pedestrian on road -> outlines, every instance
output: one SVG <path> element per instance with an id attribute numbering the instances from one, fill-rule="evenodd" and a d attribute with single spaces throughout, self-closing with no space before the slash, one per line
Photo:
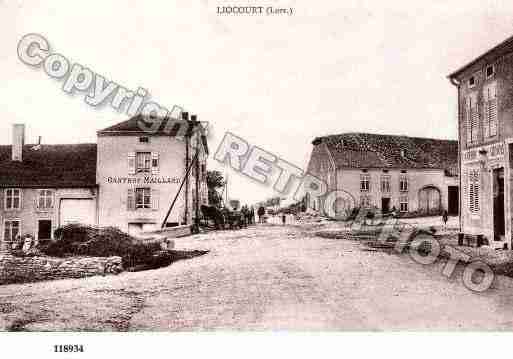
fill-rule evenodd
<path id="1" fill-rule="evenodd" d="M 448 219 L 448 214 L 447 210 L 445 210 L 443 211 L 442 220 L 444 224 L 444 230 L 446 230 L 447 223 Z"/>
<path id="2" fill-rule="evenodd" d="M 258 208 L 257 214 L 259 218 L 259 223 L 263 223 L 263 217 L 265 213 L 265 208 L 262 206 Z"/>

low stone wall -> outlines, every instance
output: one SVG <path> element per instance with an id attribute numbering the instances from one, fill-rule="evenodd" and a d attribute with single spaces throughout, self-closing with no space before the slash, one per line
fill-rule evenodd
<path id="1" fill-rule="evenodd" d="M 0 254 L 0 284 L 6 284 L 32 282 L 46 280 L 69 278 L 78 278 L 98 275 L 115 274 L 119 273 L 123 270 L 121 257 L 83 257 L 59 258 L 42 256 L 30 257 L 19 257 L 8 254 Z"/>

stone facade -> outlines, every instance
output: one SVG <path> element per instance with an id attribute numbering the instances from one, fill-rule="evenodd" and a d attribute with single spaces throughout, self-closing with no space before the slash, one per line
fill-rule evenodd
<path id="1" fill-rule="evenodd" d="M 98 132 L 98 144 L 56 145 L 25 145 L 24 125 L 17 124 L 13 126 L 13 146 L 0 146 L 0 245 L 4 246 L 18 235 L 30 235 L 37 240 L 52 239 L 54 230 L 60 226 L 75 222 L 93 225 L 117 227 L 135 236 L 147 231 L 153 231 L 160 227 L 176 194 L 186 174 L 187 164 L 191 164 L 194 156 L 198 153 L 198 164 L 193 166 L 166 223 L 166 227 L 193 223 L 195 219 L 195 204 L 208 204 L 208 192 L 206 182 L 206 161 L 208 154 L 206 138 L 198 122 L 182 120 L 181 124 L 191 124 L 186 138 L 166 131 L 145 132 L 140 129 L 138 123 L 142 119 L 138 116 Z M 196 196 L 196 178 L 198 178 L 198 193 Z"/>
<path id="2" fill-rule="evenodd" d="M 147 142 L 140 142 L 140 136 L 98 135 L 98 159 L 97 182 L 99 186 L 99 226 L 114 226 L 135 235 L 138 227 L 145 232 L 159 228 L 175 196 L 186 173 L 185 156 L 185 141 L 167 136 L 150 136 Z M 194 217 L 195 189 L 195 166 L 189 176 L 188 197 L 186 203 L 186 190 L 184 186 L 173 209 L 167 222 L 177 225 L 191 223 Z M 151 153 L 152 159 L 158 161 L 158 165 L 151 168 L 149 172 L 130 172 L 129 163 L 139 153 Z M 201 145 L 199 151 L 200 205 L 208 203 L 208 194 L 206 184 L 206 154 Z M 147 208 L 140 208 L 129 203 L 136 194 L 137 188 L 146 188 L 150 189 L 151 201 Z M 191 161 L 195 150 L 189 150 L 189 162 Z M 197 140 L 195 135 L 190 141 Z"/>
<path id="3" fill-rule="evenodd" d="M 451 83 L 457 87 L 458 95 L 458 120 L 460 151 L 462 195 L 461 208 L 461 231 L 466 235 L 482 235 L 487 243 L 495 248 L 512 248 L 512 200 L 513 192 L 511 168 L 513 161 L 513 38 L 509 38 L 504 42 L 449 76 Z"/>
<path id="4" fill-rule="evenodd" d="M 438 214 L 445 210 L 454 215 L 458 213 L 458 177 L 451 172 L 455 172 L 457 154 L 456 141 L 439 140 L 368 134 L 352 134 L 345 134 L 328 136 L 314 140 L 312 152 L 308 166 L 308 172 L 327 183 L 327 192 L 342 190 L 350 194 L 354 201 L 354 206 L 387 212 L 395 210 L 399 213 Z M 308 206 L 317 211 L 324 212 L 324 198 L 308 199 Z M 347 203 L 336 202 L 334 210 L 340 214 L 346 210 Z M 433 161 L 428 157 L 433 155 Z M 453 153 L 448 149 L 453 149 Z"/>
<path id="5" fill-rule="evenodd" d="M 19 257 L 5 254 L 0 256 L 0 285 L 4 284 L 21 283 L 48 280 L 70 278 L 80 278 L 98 275 L 117 274 L 123 270 L 121 257 L 107 257 L 103 258 L 97 257 L 62 258 L 46 257 Z"/>

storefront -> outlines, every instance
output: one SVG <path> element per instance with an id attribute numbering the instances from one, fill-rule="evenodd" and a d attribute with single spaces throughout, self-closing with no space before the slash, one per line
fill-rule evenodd
<path id="1" fill-rule="evenodd" d="M 495 248 L 511 248 L 511 181 L 509 181 L 511 168 L 511 146 L 513 139 L 463 150 L 461 156 L 462 200 L 462 209 L 461 213 L 462 231 L 465 235 L 482 235 L 486 243 Z"/>

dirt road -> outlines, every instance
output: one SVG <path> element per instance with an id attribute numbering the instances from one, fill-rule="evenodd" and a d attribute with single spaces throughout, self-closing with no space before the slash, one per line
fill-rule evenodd
<path id="1" fill-rule="evenodd" d="M 210 249 L 209 254 L 156 270 L 76 280 L 66 280 L 0 287 L 0 329 L 5 330 L 159 330 L 167 331 L 188 330 L 277 330 L 281 329 L 304 330 L 476 329 L 513 329 L 513 281 L 500 276 L 492 289 L 478 295 L 463 286 L 457 273 L 450 280 L 441 275 L 441 265 L 423 266 L 412 261 L 409 257 L 372 251 L 355 242 L 315 237 L 312 232 L 289 226 L 260 226 L 238 231 L 225 231 L 200 235 L 178 240 L 177 248 Z"/>

